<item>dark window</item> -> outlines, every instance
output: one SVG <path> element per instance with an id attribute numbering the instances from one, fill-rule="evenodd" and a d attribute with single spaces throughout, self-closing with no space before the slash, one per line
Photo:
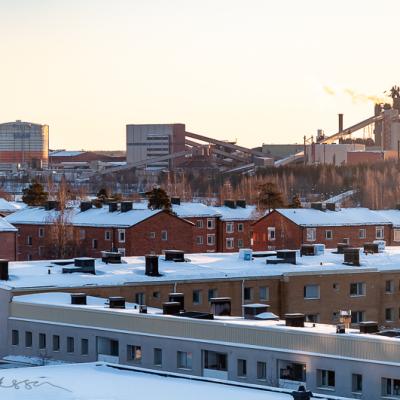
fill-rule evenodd
<path id="1" fill-rule="evenodd" d="M 362 392 L 362 375 L 360 374 L 353 374 L 352 377 L 352 392 Z"/>
<path id="2" fill-rule="evenodd" d="M 158 348 L 154 348 L 154 359 L 153 361 L 154 365 L 159 366 L 163 365 L 162 364 L 162 349 Z"/>
<path id="3" fill-rule="evenodd" d="M 192 300 L 193 304 L 200 304 L 202 303 L 201 294 L 201 290 L 193 290 L 192 296 Z"/>
<path id="4" fill-rule="evenodd" d="M 267 375 L 267 371 L 266 362 L 262 362 L 258 361 L 257 364 L 257 379 L 262 380 L 266 380 Z"/>
<path id="5" fill-rule="evenodd" d="M 39 349 L 45 349 L 46 347 L 46 334 L 42 333 L 39 333 Z"/>
<path id="6" fill-rule="evenodd" d="M 209 289 L 208 292 L 208 299 L 209 301 L 212 297 L 213 298 L 217 297 L 217 290 L 215 289 Z"/>
<path id="7" fill-rule="evenodd" d="M 246 360 L 242 359 L 238 359 L 237 362 L 237 375 L 240 377 L 246 377 L 247 375 L 247 364 Z"/>
<path id="8" fill-rule="evenodd" d="M 52 340 L 53 344 L 52 342 L 53 351 L 59 351 L 60 349 L 60 336 L 58 335 L 53 335 Z"/>
<path id="9" fill-rule="evenodd" d="M 245 287 L 244 290 L 244 300 L 247 301 L 251 300 L 252 298 L 252 288 L 250 287 Z"/>
<path id="10" fill-rule="evenodd" d="M 25 334 L 25 347 L 32 347 L 32 340 L 33 342 L 32 336 L 32 332 L 28 331 L 26 331 Z"/>
<path id="11" fill-rule="evenodd" d="M 141 363 L 142 359 L 142 350 L 141 346 L 132 345 L 128 345 L 127 347 L 128 355 L 127 359 L 136 363 Z"/>
<path id="12" fill-rule="evenodd" d="M 17 330 L 12 330 L 12 345 L 19 345 L 19 331 Z"/>
<path id="13" fill-rule="evenodd" d="M 88 339 L 83 338 L 82 340 L 81 338 L 81 355 L 88 355 L 88 350 L 89 352 L 88 346 L 89 348 L 89 343 Z"/>
<path id="14" fill-rule="evenodd" d="M 74 338 L 72 337 L 67 337 L 67 352 L 69 353 L 73 353 L 74 351 Z"/>

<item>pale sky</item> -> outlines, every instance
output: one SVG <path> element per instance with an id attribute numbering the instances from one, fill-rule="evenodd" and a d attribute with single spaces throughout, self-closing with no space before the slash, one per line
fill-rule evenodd
<path id="1" fill-rule="evenodd" d="M 240 145 L 255 146 L 263 143 L 302 142 L 304 135 L 313 135 L 319 127 L 331 134 L 337 131 L 337 112 L 344 112 L 345 127 L 373 115 L 373 103 L 363 96 L 380 95 L 392 86 L 400 84 L 399 27 L 400 1 L 396 0 L 275 0 L 0 0 L 0 123 L 18 119 L 50 125 L 50 144 L 52 148 L 85 149 L 125 149 L 125 124 L 130 123 L 186 123 L 187 130 L 221 139 L 237 139 Z M 346 88 L 360 94 L 356 103 L 347 92 Z"/>

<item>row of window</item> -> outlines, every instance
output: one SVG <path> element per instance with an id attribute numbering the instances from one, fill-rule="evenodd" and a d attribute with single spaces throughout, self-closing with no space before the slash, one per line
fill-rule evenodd
<path id="1" fill-rule="evenodd" d="M 75 353 L 75 337 L 67 337 L 66 339 L 65 346 L 67 353 Z M 61 350 L 61 341 L 59 335 L 52 335 L 52 341 L 51 345 L 52 351 L 57 352 Z M 80 341 L 80 355 L 88 355 L 89 349 L 89 340 L 83 337 Z M 39 349 L 44 350 L 47 348 L 47 335 L 44 333 L 38 333 L 38 345 Z M 31 331 L 25 331 L 25 335 L 24 342 L 25 347 L 29 348 L 33 347 L 33 335 Z M 18 330 L 12 330 L 11 339 L 12 345 L 17 346 L 20 344 L 20 336 Z"/>
<path id="2" fill-rule="evenodd" d="M 215 245 L 216 241 L 215 238 L 215 234 L 209 234 L 205 237 L 207 237 L 207 245 L 211 246 Z M 204 240 L 203 236 L 197 236 L 196 239 L 196 244 L 198 245 L 202 245 L 204 244 Z"/>
<path id="3" fill-rule="evenodd" d="M 207 219 L 207 229 L 215 229 L 215 220 L 214 218 L 211 218 Z M 199 228 L 203 228 L 204 226 L 203 220 L 196 220 L 196 227 Z"/>
<path id="4" fill-rule="evenodd" d="M 364 282 L 349 283 L 349 294 L 351 297 L 366 296 L 366 283 Z M 320 285 L 316 284 L 310 284 L 304 286 L 304 299 L 320 299 Z M 333 287 L 334 291 L 339 289 L 339 284 L 335 283 L 334 282 Z"/>

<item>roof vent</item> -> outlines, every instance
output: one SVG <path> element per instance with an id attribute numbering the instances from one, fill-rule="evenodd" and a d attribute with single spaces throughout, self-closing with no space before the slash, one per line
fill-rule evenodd
<path id="1" fill-rule="evenodd" d="M 236 206 L 242 208 L 246 208 L 246 200 L 242 199 L 241 200 L 237 200 L 236 202 Z"/>
<path id="2" fill-rule="evenodd" d="M 285 314 L 285 316 L 286 326 L 295 327 L 304 327 L 305 317 L 305 315 L 301 313 L 287 313 L 289 314 Z"/>
<path id="3" fill-rule="evenodd" d="M 102 256 L 102 261 L 107 264 L 120 264 L 121 262 L 121 260 L 122 254 L 118 252 L 104 251 L 101 252 Z"/>
<path id="4" fill-rule="evenodd" d="M 80 211 L 83 212 L 84 212 L 92 208 L 92 203 L 87 201 L 83 202 L 81 202 L 80 205 Z"/>
<path id="5" fill-rule="evenodd" d="M 171 204 L 174 205 L 180 205 L 181 203 L 180 197 L 171 197 Z"/>
<path id="6" fill-rule="evenodd" d="M 166 250 L 164 251 L 165 257 L 165 261 L 184 262 L 185 260 L 184 255 L 184 251 L 178 250 Z"/>
<path id="7" fill-rule="evenodd" d="M 147 314 L 147 306 L 145 305 L 139 305 L 139 313 L 143 314 Z"/>
<path id="8" fill-rule="evenodd" d="M 230 316 L 231 314 L 231 298 L 229 297 L 219 297 L 217 298 L 211 298 L 210 300 L 212 313 L 216 316 Z"/>
<path id="9" fill-rule="evenodd" d="M 114 297 L 109 297 L 109 308 L 120 309 L 125 309 L 125 299 L 124 297 L 116 296 L 112 296 Z"/>
<path id="10" fill-rule="evenodd" d="M 72 273 L 76 272 L 85 273 L 96 274 L 95 267 L 95 259 L 93 258 L 86 257 L 83 257 L 79 258 L 75 258 L 74 261 L 74 266 L 68 267 L 66 267 L 62 269 L 62 273 Z"/>
<path id="11" fill-rule="evenodd" d="M 131 201 L 125 201 L 121 202 L 121 212 L 127 212 L 132 210 L 133 208 L 133 202 Z"/>
<path id="12" fill-rule="evenodd" d="M 239 249 L 239 259 L 246 261 L 250 261 L 252 260 L 252 256 L 253 252 L 252 249 L 246 249 L 243 248 Z"/>
<path id="13" fill-rule="evenodd" d="M 327 203 L 325 204 L 326 210 L 332 211 L 336 211 L 336 203 Z"/>
<path id="14" fill-rule="evenodd" d="M 179 302 L 181 306 L 180 309 L 180 311 L 184 311 L 185 310 L 184 301 L 184 294 L 182 293 L 170 293 L 169 296 L 169 302 Z"/>
<path id="15" fill-rule="evenodd" d="M 276 259 L 267 259 L 266 262 L 268 264 L 277 264 L 288 263 L 296 265 L 296 250 L 278 250 L 276 253 Z"/>
<path id="16" fill-rule="evenodd" d="M 107 205 L 109 205 L 109 212 L 114 212 L 118 211 L 118 203 L 116 202 L 111 202 Z"/>
<path id="17" fill-rule="evenodd" d="M 71 304 L 76 305 L 86 305 L 87 303 L 87 295 L 84 293 L 71 293 Z"/>
<path id="18" fill-rule="evenodd" d="M 323 203 L 319 202 L 312 202 L 311 204 L 311 208 L 316 210 L 323 211 Z"/>
<path id="19" fill-rule="evenodd" d="M 234 200 L 225 200 L 224 202 L 224 206 L 234 209 L 236 208 L 236 204 Z"/>
<path id="20" fill-rule="evenodd" d="M 343 264 L 356 266 L 360 266 L 360 253 L 358 248 L 348 248 L 344 249 L 344 262 Z"/>
<path id="21" fill-rule="evenodd" d="M 363 248 L 364 250 L 364 254 L 374 254 L 379 253 L 379 246 L 377 243 L 373 243 L 369 242 L 368 243 L 364 243 Z"/>
<path id="22" fill-rule="evenodd" d="M 351 246 L 347 243 L 338 243 L 337 245 L 337 249 L 336 254 L 344 254 L 344 250 L 347 248 L 348 248 Z"/>
<path id="23" fill-rule="evenodd" d="M 312 256 L 323 255 L 325 250 L 325 245 L 323 244 L 302 244 L 301 247 L 300 252 L 301 256 Z"/>
<path id="24" fill-rule="evenodd" d="M 145 258 L 145 274 L 148 276 L 157 276 L 155 277 L 161 276 L 159 273 L 159 267 L 158 269 L 159 263 L 159 259 L 157 255 L 146 255 Z"/>
<path id="25" fill-rule="evenodd" d="M 203 319 L 212 320 L 214 319 L 214 315 L 211 313 L 200 312 L 192 311 L 188 311 L 186 312 L 181 312 L 179 315 L 180 317 L 184 317 L 196 319 Z"/>
<path id="26" fill-rule="evenodd" d="M 274 314 L 270 312 L 268 312 L 268 310 L 270 306 L 265 304 L 247 304 L 242 306 L 243 308 L 243 313 L 244 319 L 254 320 L 258 319 L 267 320 L 279 320 L 279 317 Z"/>
<path id="27" fill-rule="evenodd" d="M 370 334 L 379 332 L 378 323 L 375 321 L 365 321 L 363 322 L 359 322 L 358 326 L 359 324 L 360 333 L 365 334 Z"/>
<path id="28" fill-rule="evenodd" d="M 179 302 L 164 302 L 163 305 L 163 314 L 166 315 L 176 315 L 180 313 L 181 305 L 181 303 Z"/>
<path id="29" fill-rule="evenodd" d="M 52 200 L 48 200 L 45 204 L 45 210 L 49 211 L 52 210 L 59 210 L 60 208 L 60 202 L 58 201 Z"/>
<path id="30" fill-rule="evenodd" d="M 9 280 L 9 261 L 5 259 L 0 259 L 0 280 L 5 280 L 5 281 Z"/>

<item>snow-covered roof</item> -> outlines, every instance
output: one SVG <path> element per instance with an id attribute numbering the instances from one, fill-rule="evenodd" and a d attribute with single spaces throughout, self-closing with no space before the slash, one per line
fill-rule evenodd
<path id="1" fill-rule="evenodd" d="M 0 232 L 15 232 L 18 230 L 4 218 L 1 218 L 0 216 Z"/>
<path id="2" fill-rule="evenodd" d="M 71 151 L 61 150 L 57 150 L 52 152 L 48 155 L 51 157 L 71 157 L 80 155 L 86 152 L 84 151 Z"/>
<path id="3" fill-rule="evenodd" d="M 2 212 L 7 213 L 11 213 L 17 211 L 18 209 L 14 204 L 10 202 L 3 198 L 0 198 L 0 213 Z"/>
<path id="4" fill-rule="evenodd" d="M 6 400 L 68 400 L 77 399 L 82 400 L 105 399 L 125 400 L 140 399 L 187 400 L 218 399 L 243 400 L 291 400 L 292 396 L 276 389 L 263 386 L 248 387 L 244 384 L 224 382 L 223 384 L 216 382 L 208 381 L 204 378 L 196 377 L 188 377 L 184 375 L 157 371 L 146 371 L 142 369 L 123 366 L 116 367 L 100 362 L 90 363 L 51 365 L 21 368 L 3 369 L 1 373 L 2 381 L 0 388 L 0 395 Z M 19 382 L 17 388 L 15 382 Z"/>
<path id="5" fill-rule="evenodd" d="M 392 210 L 377 210 L 376 213 L 377 213 L 387 220 L 395 227 L 400 227 L 400 210 L 390 209 Z"/>
<path id="6" fill-rule="evenodd" d="M 334 211 L 327 210 L 323 211 L 312 209 L 301 208 L 297 209 L 277 209 L 275 210 L 296 224 L 302 226 L 338 226 L 371 225 L 387 225 L 391 222 L 383 215 L 367 208 L 345 208 Z"/>
<path id="7" fill-rule="evenodd" d="M 66 219 L 72 224 L 78 226 L 105 227 L 114 227 L 127 228 L 135 225 L 163 211 L 161 210 L 137 209 L 125 212 L 116 211 L 111 213 L 108 207 L 105 206 L 101 208 L 92 208 L 83 212 L 78 208 L 71 208 L 66 210 Z M 49 211 L 41 207 L 27 207 L 6 217 L 7 221 L 13 224 L 51 224 L 56 218 L 59 212 L 54 210 Z"/>
<path id="8" fill-rule="evenodd" d="M 9 267 L 10 280 L 6 281 L 0 281 L 0 288 L 11 289 L 38 287 L 60 288 L 65 287 L 83 287 L 87 285 L 105 286 L 157 282 L 155 283 L 206 280 L 256 278 L 265 278 L 289 275 L 336 274 L 388 271 L 400 271 L 400 247 L 387 247 L 384 252 L 372 255 L 365 255 L 360 252 L 360 267 L 354 267 L 343 264 L 344 259 L 342 255 L 327 251 L 321 256 L 297 257 L 297 265 L 287 264 L 266 264 L 266 258 L 258 257 L 250 261 L 240 260 L 238 253 L 214 253 L 186 254 L 187 262 L 179 263 L 164 260 L 164 256 L 159 256 L 159 271 L 162 276 L 154 277 L 145 275 L 145 257 L 123 257 L 123 264 L 105 264 L 96 259 L 96 275 L 81 273 L 62 274 L 62 266 L 56 264 L 52 261 L 32 261 L 10 262 Z"/>

